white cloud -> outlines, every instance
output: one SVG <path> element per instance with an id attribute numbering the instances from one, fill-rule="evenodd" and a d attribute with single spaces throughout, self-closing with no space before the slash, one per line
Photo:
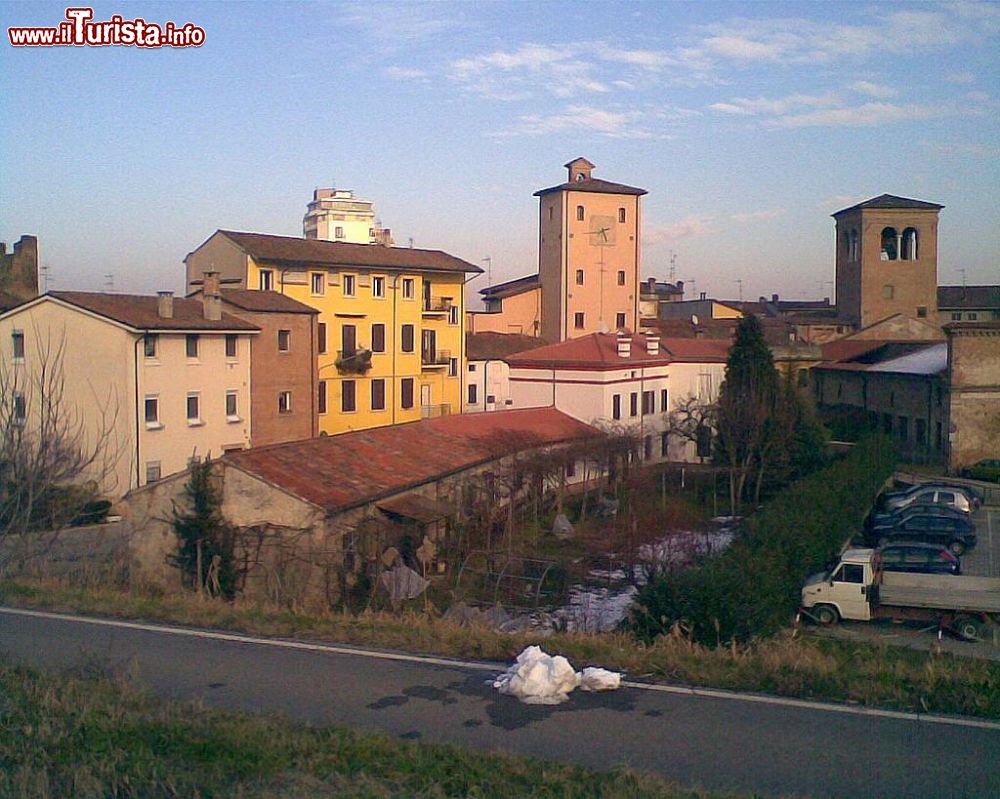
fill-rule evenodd
<path id="1" fill-rule="evenodd" d="M 586 105 L 569 105 L 560 112 L 549 115 L 522 115 L 516 124 L 498 133 L 502 137 L 521 135 L 543 135 L 567 130 L 595 132 L 613 138 L 651 138 L 655 135 L 641 126 L 641 114 L 634 112 L 620 112 L 610 111 Z"/>
<path id="2" fill-rule="evenodd" d="M 850 88 L 857 92 L 865 94 L 880 99 L 885 99 L 898 95 L 897 90 L 890 86 L 862 80 L 850 84 Z"/>
<path id="3" fill-rule="evenodd" d="M 676 222 L 665 224 L 645 224 L 642 240 L 644 246 L 650 246 L 665 242 L 669 242 L 706 235 L 713 232 L 711 216 L 701 215 L 690 215 Z"/>
<path id="4" fill-rule="evenodd" d="M 795 94 L 780 98 L 769 99 L 761 97 L 755 98 L 737 98 L 727 103 L 716 103 L 709 106 L 711 110 L 734 115 L 778 115 L 785 114 L 797 108 L 822 108 L 835 107 L 841 104 L 842 100 L 836 94 L 828 93 L 823 95 L 811 95 Z"/>
<path id="5" fill-rule="evenodd" d="M 573 47 L 526 44 L 513 51 L 499 51 L 451 62 L 449 73 L 451 79 L 466 86 L 470 90 L 488 97 L 503 99 L 521 98 L 540 91 L 560 97 L 570 97 L 582 93 L 604 93 L 610 90 L 606 83 L 596 77 L 592 64 L 572 56 Z"/>
<path id="6" fill-rule="evenodd" d="M 401 67 L 394 66 L 390 66 L 383 69 L 383 74 L 390 78 L 402 80 L 414 80 L 426 78 L 428 74 L 425 70 Z"/>
<path id="7" fill-rule="evenodd" d="M 952 72 L 945 76 L 945 80 L 951 83 L 964 85 L 965 84 L 971 84 L 976 82 L 976 77 L 974 73 L 967 71 L 960 71 L 956 72 Z"/>
<path id="8" fill-rule="evenodd" d="M 776 218 L 781 216 L 785 213 L 785 209 L 775 209 L 771 210 L 765 210 L 753 212 L 740 213 L 732 214 L 729 218 L 735 221 L 743 223 L 757 221 L 764 221 Z"/>
<path id="9" fill-rule="evenodd" d="M 869 198 L 858 195 L 835 195 L 825 199 L 819 203 L 819 207 L 826 210 L 833 211 L 851 207 Z"/>
<path id="10" fill-rule="evenodd" d="M 898 105 L 886 103 L 867 103 L 860 106 L 820 110 L 798 114 L 791 114 L 768 120 L 765 124 L 770 127 L 785 128 L 794 128 L 818 126 L 843 127 L 862 127 L 902 121 L 931 118 L 943 115 L 947 112 L 943 108 L 917 105 Z"/>
<path id="11" fill-rule="evenodd" d="M 981 91 L 971 91 L 966 93 L 965 97 L 968 99 L 978 103 L 988 103 L 991 98 L 987 92 Z"/>
<path id="12" fill-rule="evenodd" d="M 929 144 L 934 150 L 945 155 L 975 158 L 995 159 L 1000 158 L 1000 147 L 973 143 L 947 142 L 933 142 Z"/>

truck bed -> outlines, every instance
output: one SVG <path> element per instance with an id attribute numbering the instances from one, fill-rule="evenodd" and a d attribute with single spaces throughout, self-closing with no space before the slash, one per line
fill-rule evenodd
<path id="1" fill-rule="evenodd" d="M 887 607 L 907 607 L 959 611 L 970 611 L 992 613 L 1000 613 L 1000 578 L 966 576 L 914 574 L 895 572 L 882 572 L 882 579 L 877 592 L 877 605 Z"/>

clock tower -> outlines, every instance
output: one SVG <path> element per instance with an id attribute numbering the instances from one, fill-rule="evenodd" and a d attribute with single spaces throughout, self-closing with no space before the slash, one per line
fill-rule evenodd
<path id="1" fill-rule="evenodd" d="M 539 200 L 539 275 L 541 290 L 541 335 L 553 342 L 597 332 L 610 332 L 623 328 L 635 331 L 637 322 L 640 281 L 640 198 L 648 192 L 643 189 L 591 177 L 595 166 L 583 157 L 565 164 L 568 171 L 568 182 L 535 192 Z"/>

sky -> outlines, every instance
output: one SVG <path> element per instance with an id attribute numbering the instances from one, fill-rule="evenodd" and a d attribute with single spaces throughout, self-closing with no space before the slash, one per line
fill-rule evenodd
<path id="1" fill-rule="evenodd" d="M 593 176 L 643 187 L 643 277 L 680 278 L 696 291 L 731 299 L 769 294 L 808 299 L 830 296 L 834 270 L 834 211 L 885 192 L 940 203 L 939 283 L 1000 283 L 1000 139 L 998 125 L 1000 3 L 549 2 L 103 3 L 94 6 L 94 20 L 122 17 L 202 26 L 206 41 L 198 48 L 73 47 L 19 48 L 0 42 L 0 238 L 9 245 L 25 233 L 37 235 L 49 288 L 147 292 L 183 288 L 183 257 L 220 228 L 298 236 L 313 188 L 337 186 L 370 200 L 398 243 L 443 250 L 482 267 L 491 258 L 493 283 L 537 270 L 537 201 L 532 192 L 565 181 L 564 163 L 581 155 L 597 165 Z M 58 25 L 67 5 L 9 2 L 0 4 L 2 26 Z"/>

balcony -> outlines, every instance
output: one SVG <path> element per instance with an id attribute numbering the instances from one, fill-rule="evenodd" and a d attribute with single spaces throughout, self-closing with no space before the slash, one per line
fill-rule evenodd
<path id="1" fill-rule="evenodd" d="M 424 405 L 421 406 L 421 418 L 424 419 L 438 418 L 443 416 L 447 416 L 451 414 L 451 403 L 442 403 L 444 404 Z"/>
<path id="2" fill-rule="evenodd" d="M 339 374 L 362 375 L 366 374 L 372 367 L 372 350 L 362 349 L 351 351 L 338 350 L 335 365 Z"/>
<path id="3" fill-rule="evenodd" d="M 451 359 L 451 351 L 447 350 L 433 351 L 423 350 L 421 354 L 421 364 L 422 370 L 429 371 L 427 370 L 445 369 L 449 367 Z"/>
<path id="4" fill-rule="evenodd" d="M 437 317 L 447 315 L 454 303 L 452 298 L 443 297 L 431 298 L 424 297 L 422 305 L 422 315 L 426 317 Z"/>

